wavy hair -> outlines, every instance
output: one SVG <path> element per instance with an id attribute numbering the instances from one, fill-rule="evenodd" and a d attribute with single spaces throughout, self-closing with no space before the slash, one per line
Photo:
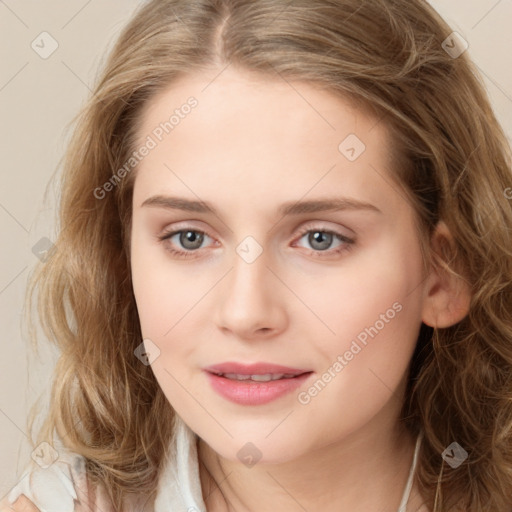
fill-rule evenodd
<path id="1" fill-rule="evenodd" d="M 465 279 L 472 293 L 469 313 L 452 328 L 435 329 L 422 325 L 411 365 L 401 419 L 413 434 L 424 433 L 417 469 L 417 481 L 424 501 L 433 512 L 456 510 L 459 505 L 467 512 L 509 512 L 512 489 L 512 162 L 510 146 L 493 112 L 480 74 L 465 52 L 455 58 L 445 48 L 452 29 L 425 0 L 405 0 L 153 0 L 140 6 L 120 35 L 105 62 L 90 98 L 80 113 L 62 165 L 59 235 L 49 259 L 34 269 L 27 293 L 28 312 L 37 292 L 37 311 L 45 335 L 61 353 L 54 371 L 50 408 L 33 446 L 58 434 L 67 448 L 85 456 L 90 477 L 105 486 L 115 508 L 120 510 L 130 494 L 153 495 L 164 452 L 172 439 L 174 414 L 149 366 L 143 366 L 133 353 L 142 340 L 131 280 L 129 245 L 132 194 L 136 168 L 119 182 L 108 196 L 100 199 L 93 191 L 111 179 L 133 153 L 142 110 L 149 100 L 180 77 L 205 70 L 221 70 L 228 65 L 273 79 L 301 80 L 348 98 L 378 117 L 392 133 L 395 179 L 402 185 L 417 214 L 419 230 L 431 263 Z M 440 256 L 429 251 L 430 234 L 441 219 L 453 234 L 453 246 Z M 440 454 L 455 440 L 470 454 L 457 469 L 449 468 Z"/>

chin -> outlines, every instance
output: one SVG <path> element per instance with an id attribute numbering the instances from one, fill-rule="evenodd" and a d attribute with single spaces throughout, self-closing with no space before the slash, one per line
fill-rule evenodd
<path id="1" fill-rule="evenodd" d="M 273 433 L 267 438 L 262 434 L 260 429 L 252 435 L 250 429 L 241 435 L 235 435 L 235 432 L 231 431 L 233 437 L 228 440 L 225 437 L 213 439 L 203 438 L 204 441 L 220 456 L 224 459 L 237 463 L 241 463 L 250 467 L 255 464 L 282 464 L 290 462 L 304 454 L 304 444 L 299 441 L 292 440 L 285 430 L 280 437 L 277 433 Z"/>

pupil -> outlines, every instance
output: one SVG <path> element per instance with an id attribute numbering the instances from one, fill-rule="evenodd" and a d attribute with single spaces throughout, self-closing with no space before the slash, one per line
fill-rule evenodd
<path id="1" fill-rule="evenodd" d="M 180 239 L 180 243 L 185 247 L 191 249 L 195 249 L 201 246 L 203 235 L 199 234 L 193 231 L 188 231 L 181 234 Z"/>
<path id="2" fill-rule="evenodd" d="M 315 243 L 319 243 L 321 247 L 317 247 L 318 249 L 323 250 L 327 249 L 330 245 L 332 240 L 332 235 L 327 233 L 321 232 L 315 232 L 310 235 L 310 243 L 312 247 L 315 247 Z"/>

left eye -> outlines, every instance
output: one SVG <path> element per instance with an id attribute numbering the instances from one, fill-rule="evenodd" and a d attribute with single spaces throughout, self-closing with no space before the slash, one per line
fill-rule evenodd
<path id="1" fill-rule="evenodd" d="M 333 242 L 336 238 L 341 241 L 341 246 L 343 243 L 348 244 L 353 242 L 352 240 L 336 232 L 324 230 L 314 229 L 310 229 L 303 234 L 300 239 L 306 238 L 308 243 L 315 251 L 319 251 L 323 252 L 329 249 Z"/>

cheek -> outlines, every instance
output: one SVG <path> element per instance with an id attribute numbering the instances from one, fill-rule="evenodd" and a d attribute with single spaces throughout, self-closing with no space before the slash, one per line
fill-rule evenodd
<path id="1" fill-rule="evenodd" d="M 192 331 L 198 323 L 199 308 L 195 307 L 205 292 L 199 289 L 197 277 L 190 277 L 178 267 L 172 267 L 167 263 L 162 247 L 152 247 L 134 231 L 132 238 L 131 269 L 133 286 L 141 329 L 146 349 L 150 354 L 156 344 L 159 356 L 151 362 L 152 371 L 167 399 L 173 406 L 179 409 L 187 407 L 187 395 L 178 383 L 187 382 L 187 388 L 194 396 L 201 391 L 195 389 L 188 373 L 192 367 L 187 362 L 194 346 L 189 343 L 183 343 L 183 339 L 189 339 L 196 335 Z"/>
<path id="2" fill-rule="evenodd" d="M 132 280 L 143 339 L 150 339 L 159 349 L 159 356 L 151 365 L 156 378 L 169 399 L 173 403 L 181 400 L 180 388 L 176 382 L 189 381 L 198 366 L 193 357 L 198 344 L 190 341 L 205 339 L 204 327 L 211 318 L 211 306 L 209 314 L 208 308 L 209 302 L 207 296 L 218 280 L 218 273 L 204 269 L 200 270 L 193 265 L 171 263 L 165 250 L 160 244 L 154 245 L 150 244 L 134 230 L 132 240 Z"/>
<path id="3" fill-rule="evenodd" d="M 421 324 L 421 290 L 416 283 L 420 269 L 414 261 L 396 261 L 396 254 L 387 258 L 376 258 L 373 264 L 364 267 L 359 271 L 327 283 L 323 302 L 317 300 L 314 304 L 323 320 L 333 332 L 323 329 L 324 334 L 320 336 L 311 329 L 308 337 L 315 340 L 314 352 L 322 354 L 322 363 L 317 380 L 299 397 L 306 418 L 329 418 L 324 422 L 323 433 L 326 439 L 336 439 L 341 430 L 347 434 L 369 421 L 377 414 L 397 391 L 408 369 Z"/>
<path id="4" fill-rule="evenodd" d="M 398 373 L 408 364 L 408 354 L 412 353 L 421 323 L 422 297 L 422 262 L 419 247 L 413 246 L 409 240 L 399 238 L 386 241 L 351 262 L 330 277 L 316 282 L 316 287 L 307 291 L 306 286 L 299 292 L 311 309 L 321 321 L 315 321 L 312 326 L 324 334 L 315 337 L 319 351 L 328 355 L 329 362 L 334 362 L 338 356 L 348 351 L 347 358 L 352 358 L 349 366 L 368 367 L 376 364 L 383 368 L 395 368 Z"/>
<path id="5" fill-rule="evenodd" d="M 134 293 L 143 335 L 157 341 L 165 336 L 186 312 L 197 298 L 199 290 L 197 286 L 197 279 L 190 279 L 180 266 L 170 265 L 168 257 L 163 246 L 159 242 L 149 241 L 136 224 L 132 233 L 131 254 L 131 270 Z"/>

